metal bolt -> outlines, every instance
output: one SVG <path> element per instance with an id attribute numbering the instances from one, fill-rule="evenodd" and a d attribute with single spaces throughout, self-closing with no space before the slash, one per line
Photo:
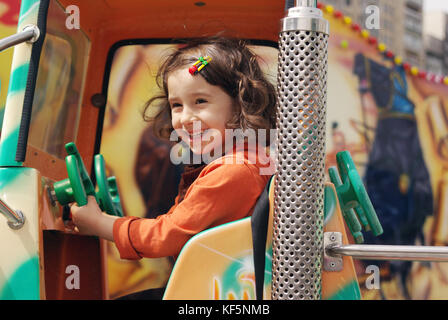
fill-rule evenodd
<path id="1" fill-rule="evenodd" d="M 31 24 L 24 26 L 24 27 L 22 31 L 27 31 L 32 30 L 33 32 L 33 37 L 29 40 L 26 42 L 30 43 L 34 43 L 38 40 L 40 36 L 40 32 L 39 28 L 36 25 Z"/>
<path id="2" fill-rule="evenodd" d="M 22 228 L 25 222 L 25 217 L 23 213 L 21 211 L 17 210 L 14 212 L 16 212 L 20 219 L 20 221 L 19 222 L 15 222 L 9 221 L 7 223 L 10 228 L 14 230 L 18 230 Z"/>

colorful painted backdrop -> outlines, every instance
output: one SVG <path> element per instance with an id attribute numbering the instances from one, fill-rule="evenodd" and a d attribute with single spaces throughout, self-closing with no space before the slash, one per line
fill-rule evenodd
<path id="1" fill-rule="evenodd" d="M 327 166 L 334 165 L 336 152 L 346 149 L 351 152 L 385 232 L 378 238 L 367 236 L 366 243 L 406 245 L 446 245 L 448 241 L 447 225 L 448 209 L 446 205 L 446 173 L 448 120 L 446 112 L 448 107 L 448 87 L 444 78 L 429 74 L 407 63 L 369 35 L 368 30 L 362 30 L 348 17 L 344 17 L 328 8 L 323 9 L 331 23 L 327 139 Z M 365 299 L 448 299 L 448 264 L 438 263 L 361 261 L 357 263 L 359 280 Z M 367 290 L 365 282 L 370 273 L 365 273 L 368 265 L 376 265 L 381 268 L 380 290 Z"/>
<path id="2" fill-rule="evenodd" d="M 20 1 L 16 0 L 0 0 L 0 39 L 4 38 L 13 34 L 17 32 L 17 26 L 20 7 Z M 0 83 L 1 87 L 0 92 L 0 123 L 2 122 L 6 100 L 7 93 L 9 81 L 9 77 L 11 66 L 13 50 L 12 48 L 0 53 Z"/>

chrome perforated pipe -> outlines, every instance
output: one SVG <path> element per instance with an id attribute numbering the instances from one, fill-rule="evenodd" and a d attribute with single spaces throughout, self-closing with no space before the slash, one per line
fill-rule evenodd
<path id="1" fill-rule="evenodd" d="M 298 0 L 295 7 L 288 10 L 287 16 L 281 20 L 281 28 L 279 42 L 278 96 L 279 100 L 277 119 L 278 138 L 277 161 L 277 178 L 275 188 L 273 244 L 272 287 L 271 298 L 277 300 L 300 300 L 321 299 L 321 278 L 323 243 L 324 176 L 327 73 L 327 52 L 329 25 L 316 5 L 316 0 Z"/>

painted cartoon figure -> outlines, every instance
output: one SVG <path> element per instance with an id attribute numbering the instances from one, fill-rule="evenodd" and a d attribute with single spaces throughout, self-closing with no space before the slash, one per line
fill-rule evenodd
<path id="1" fill-rule="evenodd" d="M 368 238 L 369 243 L 386 244 L 413 245 L 418 238 L 423 244 L 423 224 L 427 216 L 433 214 L 433 197 L 430 178 L 422 153 L 414 111 L 414 104 L 407 95 L 408 88 L 404 66 L 396 66 L 391 70 L 359 54 L 355 58 L 355 68 L 354 72 L 359 78 L 361 82 L 367 85 L 366 91 L 371 93 L 379 110 L 375 136 L 369 156 L 365 177 L 366 188 L 385 231 L 383 235 L 377 238 Z M 401 274 L 403 282 L 410 271 L 411 262 L 390 262 L 390 270 L 392 274 Z"/>

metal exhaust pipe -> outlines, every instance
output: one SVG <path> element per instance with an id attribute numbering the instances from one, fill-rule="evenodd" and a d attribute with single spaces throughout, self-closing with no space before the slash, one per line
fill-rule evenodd
<path id="1" fill-rule="evenodd" d="M 323 241 L 325 138 L 326 117 L 328 48 L 329 24 L 323 17 L 322 11 L 317 8 L 317 0 L 296 0 L 296 7 L 289 9 L 286 17 L 281 20 L 281 29 L 279 40 L 278 96 L 277 125 L 278 132 L 277 157 L 277 176 L 275 188 L 272 280 L 271 299 L 276 300 L 315 300 L 321 298 L 321 276 L 323 261 Z"/>

